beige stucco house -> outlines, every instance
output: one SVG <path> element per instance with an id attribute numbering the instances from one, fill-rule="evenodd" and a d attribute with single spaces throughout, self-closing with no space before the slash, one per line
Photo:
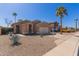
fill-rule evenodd
<path id="1" fill-rule="evenodd" d="M 14 33 L 27 34 L 34 34 L 47 33 L 51 32 L 53 27 L 54 27 L 54 23 L 47 23 L 35 21 L 23 21 L 19 22 L 12 24 L 13 31 Z M 58 26 L 59 25 L 55 26 L 58 27 Z"/>

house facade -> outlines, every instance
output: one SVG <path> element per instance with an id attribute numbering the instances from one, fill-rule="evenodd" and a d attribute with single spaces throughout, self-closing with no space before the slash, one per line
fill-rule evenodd
<path id="1" fill-rule="evenodd" d="M 57 29 L 58 25 L 56 25 L 53 23 L 44 23 L 36 21 L 32 21 L 26 22 L 28 21 L 21 21 L 23 22 L 19 22 L 12 24 L 13 31 L 14 33 L 27 34 L 35 34 L 46 33 L 50 33 L 52 30 L 53 27 L 54 29 L 55 25 Z"/>

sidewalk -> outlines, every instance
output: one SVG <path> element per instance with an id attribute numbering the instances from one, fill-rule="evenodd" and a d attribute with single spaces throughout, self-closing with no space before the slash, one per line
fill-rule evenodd
<path id="1" fill-rule="evenodd" d="M 79 37 L 77 37 L 74 35 L 75 36 L 71 37 L 65 41 L 61 44 L 56 47 L 45 54 L 42 56 L 74 56 L 74 54 L 78 44 Z"/>

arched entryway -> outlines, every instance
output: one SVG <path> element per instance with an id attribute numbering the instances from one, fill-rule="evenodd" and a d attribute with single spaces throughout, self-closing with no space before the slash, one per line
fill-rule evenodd
<path id="1" fill-rule="evenodd" d="M 29 34 L 32 34 L 32 26 L 33 25 L 29 24 Z"/>
<path id="2" fill-rule="evenodd" d="M 16 25 L 16 33 L 20 33 L 20 29 L 19 25 Z"/>

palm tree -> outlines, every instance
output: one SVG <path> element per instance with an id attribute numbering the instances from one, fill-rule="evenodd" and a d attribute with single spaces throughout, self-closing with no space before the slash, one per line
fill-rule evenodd
<path id="1" fill-rule="evenodd" d="M 16 19 L 17 13 L 15 11 L 12 15 L 14 16 L 15 23 L 16 23 Z"/>
<path id="2" fill-rule="evenodd" d="M 64 8 L 64 7 L 60 7 L 56 9 L 56 16 L 59 16 L 60 18 L 60 32 L 62 35 L 62 17 L 63 19 L 64 15 L 67 15 L 67 9 Z"/>

